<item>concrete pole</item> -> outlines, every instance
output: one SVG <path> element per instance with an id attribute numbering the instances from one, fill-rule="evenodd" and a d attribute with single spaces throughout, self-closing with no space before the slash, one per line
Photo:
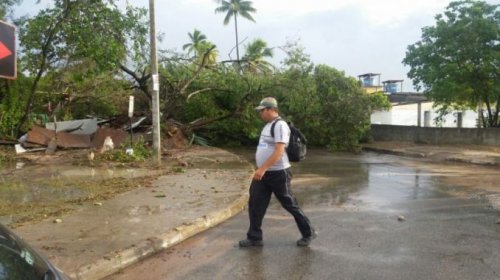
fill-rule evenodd
<path id="1" fill-rule="evenodd" d="M 425 111 L 424 114 L 424 127 L 430 127 L 431 125 L 431 111 Z"/>
<path id="2" fill-rule="evenodd" d="M 478 102 L 477 111 L 478 116 L 477 121 L 477 128 L 481 128 L 482 126 L 482 113 L 483 115 L 482 108 L 482 102 L 480 101 Z"/>
<path id="3" fill-rule="evenodd" d="M 457 128 L 462 128 L 463 124 L 463 113 L 461 112 L 457 112 Z"/>
<path id="4" fill-rule="evenodd" d="M 155 161 L 159 166 L 161 163 L 160 124 L 159 99 L 159 87 L 158 66 L 157 57 L 156 40 L 155 17 L 155 0 L 149 0 L 150 26 L 150 47 L 152 84 L 152 113 L 153 135 L 153 153 Z"/>
<path id="5" fill-rule="evenodd" d="M 422 105 L 420 101 L 418 103 L 417 109 L 418 107 L 417 111 L 418 109 L 417 118 L 418 118 L 417 123 L 417 127 L 421 127 L 421 109 Z"/>

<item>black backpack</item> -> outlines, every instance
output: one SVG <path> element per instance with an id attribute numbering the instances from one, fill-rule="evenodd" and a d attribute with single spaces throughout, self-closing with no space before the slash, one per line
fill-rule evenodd
<path id="1" fill-rule="evenodd" d="M 290 129 L 290 138 L 288 146 L 286 149 L 287 154 L 290 162 L 298 162 L 304 160 L 306 155 L 307 150 L 306 146 L 307 140 L 301 131 L 292 124 L 291 122 L 287 122 Z M 279 118 L 271 124 L 271 135 L 274 139 L 274 130 L 276 123 L 283 119 Z"/>

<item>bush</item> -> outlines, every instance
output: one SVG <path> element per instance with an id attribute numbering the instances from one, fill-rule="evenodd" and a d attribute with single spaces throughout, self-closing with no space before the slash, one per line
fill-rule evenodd
<path id="1" fill-rule="evenodd" d="M 152 151 L 150 147 L 149 148 L 141 137 L 139 140 L 132 144 L 133 154 L 128 154 L 125 147 L 130 147 L 130 142 L 128 142 L 118 148 L 111 151 L 105 153 L 100 156 L 100 159 L 118 162 L 126 163 L 138 161 L 144 161 L 152 156 Z"/>

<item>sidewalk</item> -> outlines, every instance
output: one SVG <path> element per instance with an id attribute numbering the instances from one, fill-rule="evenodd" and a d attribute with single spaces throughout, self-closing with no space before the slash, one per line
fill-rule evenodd
<path id="1" fill-rule="evenodd" d="M 382 141 L 368 144 L 363 144 L 363 150 L 411 157 L 425 158 L 435 161 L 442 161 L 457 162 L 490 166 L 500 166 L 500 147 L 490 146 L 468 145 L 433 145 L 417 144 L 410 142 L 388 141 Z"/>
<path id="2" fill-rule="evenodd" d="M 62 217 L 60 223 L 55 223 L 53 218 L 31 225 L 19 227 L 14 230 L 44 254 L 55 264 L 73 279 L 99 279 L 115 272 L 145 257 L 170 247 L 239 213 L 247 205 L 248 185 L 253 169 L 251 164 L 235 155 L 220 149 L 213 148 L 187 152 L 181 158 L 190 165 L 177 173 L 159 177 L 151 187 L 140 187 L 100 203 L 86 205 L 77 211 Z"/>

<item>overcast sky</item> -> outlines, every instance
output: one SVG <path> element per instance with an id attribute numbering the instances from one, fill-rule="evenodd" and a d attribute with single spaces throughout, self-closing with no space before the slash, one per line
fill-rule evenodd
<path id="1" fill-rule="evenodd" d="M 288 39 L 299 40 L 315 64 L 325 64 L 343 71 L 348 75 L 355 76 L 365 73 L 381 73 L 381 80 L 404 79 L 404 91 L 413 91 L 412 82 L 405 76 L 409 69 L 401 63 L 408 45 L 415 43 L 421 38 L 421 27 L 435 25 L 434 16 L 443 12 L 450 1 L 445 0 L 268 0 L 253 0 L 253 7 L 258 10 L 253 15 L 255 23 L 242 18 L 238 21 L 240 41 L 246 39 L 240 49 L 240 57 L 245 44 L 259 37 L 267 42 L 269 47 L 275 47 L 273 63 L 278 66 L 284 55 L 277 47 L 284 45 Z M 182 51 L 182 45 L 190 41 L 187 32 L 192 32 L 196 28 L 206 35 L 208 40 L 217 45 L 221 61 L 229 58 L 229 53 L 235 44 L 234 21 L 227 26 L 223 25 L 224 14 L 215 14 L 214 10 L 218 5 L 215 0 L 156 0 L 156 31 L 164 33 L 164 39 L 159 48 Z M 149 0 L 128 0 L 133 6 L 149 7 Z M 36 1 L 24 0 L 24 11 Z M 491 4 L 500 2 L 500 0 L 487 0 Z M 41 6 L 51 1 L 43 0 Z M 234 50 L 231 58 L 237 58 Z"/>

